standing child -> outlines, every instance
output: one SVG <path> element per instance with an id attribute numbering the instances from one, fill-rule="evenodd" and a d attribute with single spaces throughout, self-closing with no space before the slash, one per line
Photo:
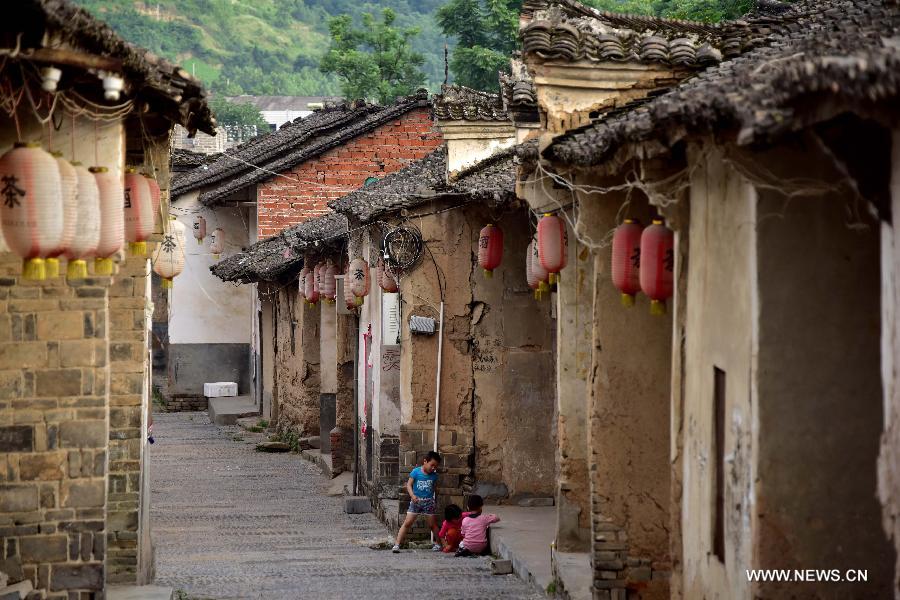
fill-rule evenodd
<path id="1" fill-rule="evenodd" d="M 438 476 L 436 470 L 441 461 L 441 457 L 437 452 L 429 451 L 426 456 L 422 466 L 413 469 L 406 484 L 406 488 L 411 500 L 405 520 L 398 533 L 396 543 L 392 549 L 393 553 L 398 553 L 410 529 L 420 515 L 425 516 L 429 527 L 437 537 L 440 533 L 436 523 L 434 494 Z M 441 551 L 441 546 L 435 542 L 433 551 Z"/>
<path id="2" fill-rule="evenodd" d="M 483 554 L 488 547 L 487 531 L 491 524 L 501 521 L 495 514 L 482 514 L 483 500 L 480 495 L 471 495 L 468 500 L 469 513 L 463 518 L 461 532 L 463 537 L 455 556 L 467 556 Z"/>
<path id="3" fill-rule="evenodd" d="M 439 535 L 439 539 L 443 546 L 442 552 L 448 553 L 456 551 L 462 539 L 461 528 L 463 517 L 470 513 L 463 513 L 460 507 L 454 504 L 449 504 L 445 510 L 445 519 L 442 525 Z"/>

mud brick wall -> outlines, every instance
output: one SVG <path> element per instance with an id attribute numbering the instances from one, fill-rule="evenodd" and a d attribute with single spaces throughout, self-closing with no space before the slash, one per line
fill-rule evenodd
<path id="1" fill-rule="evenodd" d="M 106 540 L 108 413 L 108 278 L 88 279 L 71 286 L 59 279 L 31 283 L 19 280 L 21 262 L 9 253 L 0 257 L 0 560 L 13 579 L 28 578 L 39 592 L 35 596 L 57 599 L 102 597 Z"/>
<path id="2" fill-rule="evenodd" d="M 149 261 L 139 257 L 131 257 L 121 264 L 116 278 L 109 291 L 109 366 L 110 370 L 109 409 L 110 421 L 107 556 L 107 581 L 115 583 L 139 583 L 139 514 L 141 507 L 141 470 L 145 440 L 144 426 L 149 403 L 149 385 L 147 369 L 150 319 L 148 290 L 149 280 Z"/>
<path id="3" fill-rule="evenodd" d="M 284 173 L 299 180 L 291 181 L 277 176 L 257 186 L 258 216 L 258 234 L 260 239 L 271 237 L 286 228 L 329 212 L 327 202 L 341 197 L 363 185 L 367 177 L 381 177 L 398 170 L 430 153 L 442 143 L 442 137 L 432 121 L 429 108 L 424 107 L 412 110 L 399 118 L 373 130 L 296 167 Z"/>

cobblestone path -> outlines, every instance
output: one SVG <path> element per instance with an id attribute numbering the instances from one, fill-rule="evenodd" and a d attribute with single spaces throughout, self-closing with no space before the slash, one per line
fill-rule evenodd
<path id="1" fill-rule="evenodd" d="M 151 515 L 156 557 L 156 583 L 173 587 L 192 599 L 338 599 L 342 598 L 447 599 L 542 598 L 542 594 L 515 576 L 491 576 L 486 558 L 459 559 L 426 550 L 405 551 L 397 556 L 386 550 L 371 550 L 368 545 L 388 539 L 386 531 L 373 515 L 346 515 L 340 498 L 326 495 L 328 481 L 314 466 L 294 454 L 267 454 L 254 452 L 254 444 L 265 436 L 244 431 L 236 427 L 215 427 L 204 413 L 170 413 L 155 415 L 154 430 L 156 444 L 151 447 Z"/>

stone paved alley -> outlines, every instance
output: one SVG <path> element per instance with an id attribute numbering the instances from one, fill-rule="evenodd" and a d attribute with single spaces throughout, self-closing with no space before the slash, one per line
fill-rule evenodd
<path id="1" fill-rule="evenodd" d="M 369 544 L 388 539 L 386 531 L 373 515 L 348 515 L 343 512 L 340 498 L 326 495 L 328 481 L 314 466 L 293 454 L 267 454 L 254 452 L 254 444 L 265 437 L 234 427 L 215 427 L 204 413 L 168 413 L 155 416 L 156 445 L 151 446 L 152 522 L 156 556 L 156 583 L 183 591 L 188 598 L 217 599 L 383 598 L 410 599 L 541 598 L 541 593 L 514 576 L 491 576 L 487 558 L 459 559 L 425 550 L 407 551 L 399 555 L 370 549 Z"/>

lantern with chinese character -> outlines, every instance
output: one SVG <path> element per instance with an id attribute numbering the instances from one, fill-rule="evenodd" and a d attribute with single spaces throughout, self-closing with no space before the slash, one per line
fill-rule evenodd
<path id="1" fill-rule="evenodd" d="M 73 163 L 77 179 L 77 203 L 75 231 L 72 241 L 68 245 L 64 253 L 68 260 L 67 273 L 67 280 L 78 280 L 88 276 L 86 258 L 94 254 L 100 239 L 100 228 L 101 218 L 99 192 L 94 175 L 90 173 L 86 167 L 77 162 Z"/>
<path id="2" fill-rule="evenodd" d="M 64 217 L 59 166 L 55 159 L 36 144 L 17 144 L 0 159 L 0 193 L 2 200 L 0 207 L 0 217 L 4 238 L 10 250 L 24 259 L 23 274 L 24 279 L 39 280 L 46 279 L 45 257 L 59 248 L 64 232 Z"/>
<path id="3" fill-rule="evenodd" d="M 363 304 L 363 298 L 369 293 L 369 265 L 363 258 L 356 258 L 351 261 L 349 268 L 348 274 L 351 290 L 355 298 L 354 305 L 359 306 Z"/>
<path id="4" fill-rule="evenodd" d="M 161 191 L 157 180 L 149 175 L 145 174 L 150 192 L 151 201 L 153 210 L 154 220 L 154 227 L 160 218 Z"/>
<path id="5" fill-rule="evenodd" d="M 124 207 L 125 234 L 131 254 L 135 256 L 145 256 L 147 251 L 146 241 L 153 234 L 154 226 L 154 215 L 150 188 L 147 178 L 137 173 L 135 169 L 128 169 L 125 174 Z"/>
<path id="6" fill-rule="evenodd" d="M 320 281 L 319 288 L 320 296 L 330 303 L 334 303 L 336 296 L 336 281 L 337 269 L 331 260 L 328 260 L 324 266 L 320 271 Z"/>
<path id="7" fill-rule="evenodd" d="M 525 261 L 526 271 L 526 278 L 529 288 L 533 290 L 535 299 L 539 299 L 539 288 L 541 283 L 534 271 L 532 267 L 534 250 L 533 247 L 534 243 L 532 241 L 527 248 Z"/>
<path id="8" fill-rule="evenodd" d="M 538 241 L 537 246 L 539 258 L 541 265 L 548 273 L 548 281 L 551 285 L 557 281 L 559 272 L 567 266 L 568 242 L 565 221 L 558 216 L 546 212 L 538 223 L 537 237 Z"/>
<path id="9" fill-rule="evenodd" d="M 194 219 L 192 224 L 193 230 L 193 236 L 197 239 L 197 243 L 200 244 L 207 235 L 207 228 L 206 219 L 201 215 L 197 215 Z"/>
<path id="10" fill-rule="evenodd" d="M 674 232 L 665 226 L 662 220 L 655 219 L 650 226 L 643 230 L 640 243 L 641 253 L 640 282 L 642 291 L 651 299 L 651 313 L 655 315 L 666 314 L 666 300 L 672 296 L 673 288 L 674 254 Z"/>
<path id="11" fill-rule="evenodd" d="M 94 174 L 99 193 L 100 217 L 100 237 L 95 253 L 95 274 L 100 275 L 113 275 L 113 257 L 122 247 L 124 243 L 124 188 L 120 177 L 112 173 L 105 167 L 91 167 L 90 171 Z"/>
<path id="12" fill-rule="evenodd" d="M 544 299 L 545 294 L 550 291 L 549 282 L 549 272 L 542 266 L 539 256 L 538 242 L 533 240 L 529 246 L 531 261 L 530 265 L 532 276 L 538 281 L 538 285 L 535 296 L 536 299 L 540 300 Z"/>
<path id="13" fill-rule="evenodd" d="M 346 305 L 349 310 L 353 310 L 357 307 L 356 298 L 352 291 L 349 269 L 347 270 L 343 279 L 343 298 Z"/>
<path id="14" fill-rule="evenodd" d="M 52 251 L 46 261 L 46 274 L 48 278 L 56 278 L 60 274 L 58 257 L 62 255 L 74 238 L 76 223 L 78 203 L 78 176 L 73 165 L 62 157 L 61 153 L 52 153 L 59 167 L 62 201 L 63 218 L 64 222 L 62 238 L 58 247 Z"/>
<path id="15" fill-rule="evenodd" d="M 216 228 L 211 235 L 211 239 L 210 250 L 216 260 L 218 260 L 225 248 L 225 234 L 224 230 L 220 228 Z"/>
<path id="16" fill-rule="evenodd" d="M 643 229 L 639 223 L 630 219 L 626 219 L 623 224 L 616 228 L 612 243 L 612 279 L 615 286 L 621 293 L 622 304 L 627 307 L 633 306 L 635 296 L 640 290 L 641 236 Z"/>
<path id="17" fill-rule="evenodd" d="M 503 252 L 503 233 L 501 227 L 490 224 L 480 230 L 478 246 L 478 258 L 479 266 L 483 269 L 485 277 L 492 278 L 492 272 L 501 264 Z"/>
<path id="18" fill-rule="evenodd" d="M 173 285 L 173 279 L 182 272 L 185 262 L 185 226 L 173 218 L 169 218 L 167 231 L 163 233 L 163 239 L 155 250 L 153 258 L 154 271 L 162 278 L 162 289 L 171 289 Z"/>

